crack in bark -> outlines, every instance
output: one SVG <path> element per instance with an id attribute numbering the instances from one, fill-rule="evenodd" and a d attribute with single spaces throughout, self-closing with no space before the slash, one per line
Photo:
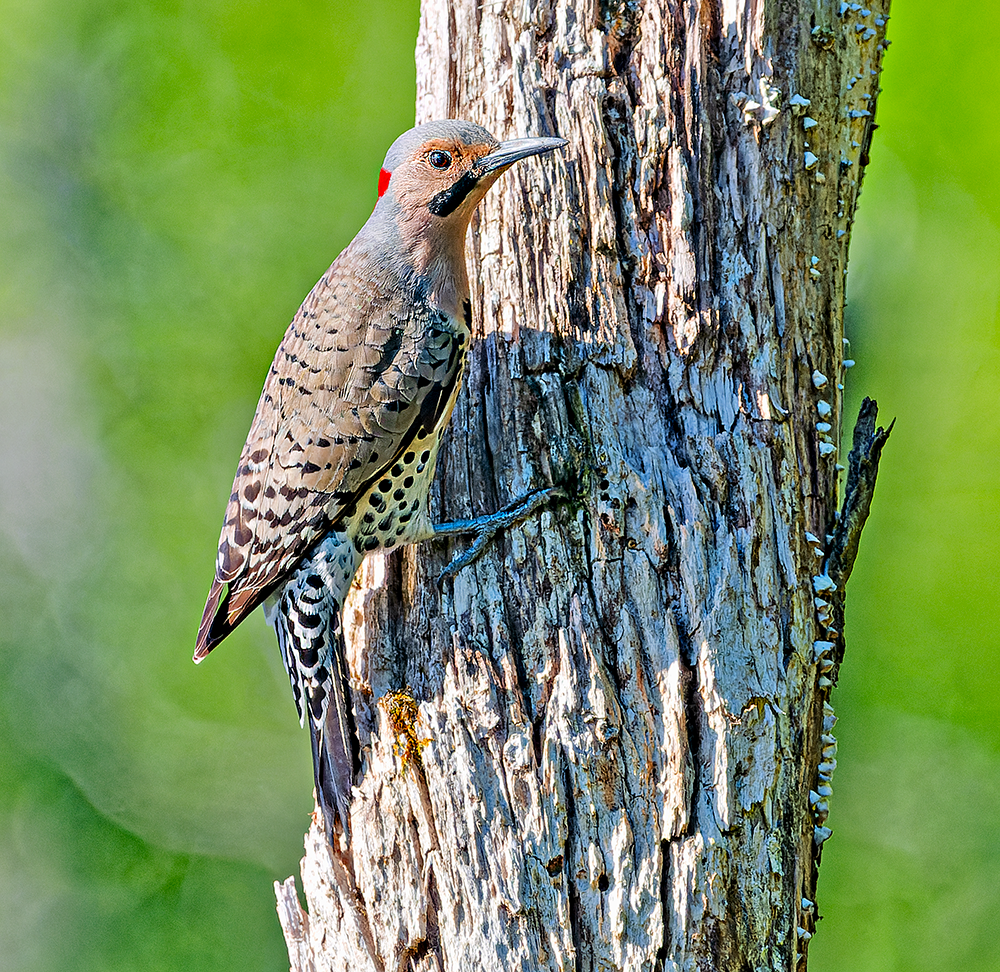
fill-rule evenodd
<path id="1" fill-rule="evenodd" d="M 390 659 L 390 685 L 394 691 L 405 691 L 408 682 L 406 642 L 402 636 L 411 613 L 405 594 L 407 589 L 403 582 L 404 570 L 404 548 L 399 548 L 392 551 L 387 558 L 386 571 L 386 588 L 400 593 L 399 597 L 386 599 L 386 619 L 389 636 L 386 640 L 387 649 L 383 649 Z M 367 702 L 371 707 L 371 698 Z"/>
<path id="2" fill-rule="evenodd" d="M 564 859 L 566 867 L 567 892 L 570 932 L 574 953 L 574 967 L 577 972 L 582 972 L 583 946 L 580 912 L 580 900 L 576 876 L 572 871 L 573 857 L 571 851 L 573 841 L 579 838 L 579 826 L 577 820 L 572 774 L 565 752 L 561 753 L 563 764 L 563 782 L 565 794 L 567 834 L 564 846 Z"/>
<path id="3" fill-rule="evenodd" d="M 401 950 L 397 966 L 397 972 L 415 972 L 418 963 L 430 956 L 435 968 L 439 970 L 443 969 L 443 957 L 441 953 L 440 942 L 439 914 L 441 903 L 432 866 L 428 872 L 426 891 L 428 905 L 425 913 L 426 931 L 424 937 L 411 941 Z"/>
<path id="4" fill-rule="evenodd" d="M 661 839 L 660 844 L 662 858 L 661 863 L 660 890 L 662 931 L 661 942 L 657 950 L 654 968 L 664 966 L 671 949 L 670 919 L 672 912 L 671 905 L 672 887 L 670 865 L 670 849 L 671 841 L 667 839 Z"/>
<path id="5" fill-rule="evenodd" d="M 718 293 L 715 277 L 716 264 L 711 238 L 703 232 L 703 227 L 716 225 L 711 204 L 713 179 L 713 153 L 706 160 L 702 153 L 713 144 L 704 145 L 700 89 L 701 79 L 693 75 L 691 68 L 699 62 L 688 63 L 688 45 L 691 33 L 698 39 L 703 35 L 695 23 L 687 24 L 684 18 L 685 6 L 678 3 L 669 22 L 668 43 L 674 58 L 668 73 L 669 87 L 670 118 L 673 124 L 673 142 L 681 157 L 681 163 L 687 171 L 686 190 L 690 197 L 692 211 L 688 231 L 691 252 L 695 261 L 692 294 L 678 294 L 690 315 L 695 316 L 711 306 L 711 300 L 706 300 L 706 285 L 712 285 L 711 290 Z M 707 339 L 716 335 L 703 328 L 699 331 L 701 347 L 711 349 Z M 680 205 L 681 200 L 671 199 L 670 206 Z M 700 8 L 709 10 L 713 5 L 699 4 Z"/>
<path id="6" fill-rule="evenodd" d="M 357 883 L 350 857 L 350 851 L 346 854 L 336 851 L 328 845 L 321 829 L 319 838 L 327 849 L 331 866 L 329 871 L 335 882 L 339 885 L 341 899 L 345 907 L 349 907 L 354 913 L 368 956 L 377 972 L 384 972 L 384 963 L 375 943 L 375 938 L 364 897 Z"/>
<path id="7" fill-rule="evenodd" d="M 614 176 L 609 191 L 614 217 L 618 261 L 622 276 L 624 297 L 632 343 L 636 349 L 643 347 L 645 336 L 641 333 L 640 318 L 636 297 L 634 273 L 638 256 L 631 241 L 632 235 L 639 235 L 634 218 L 634 199 L 627 207 L 623 198 L 635 181 L 637 151 L 632 120 L 632 105 L 626 106 L 622 100 L 609 92 L 602 105 L 602 118 L 612 156 L 612 169 Z M 623 386 L 627 392 L 642 365 L 642 357 L 637 352 L 635 364 L 628 374 L 621 370 Z"/>
<path id="8" fill-rule="evenodd" d="M 497 482 L 495 458 L 490 440 L 490 432 L 487 407 L 480 407 L 481 440 L 487 472 L 484 479 L 493 494 L 494 509 L 498 508 L 499 502 L 494 488 Z M 477 368 L 481 376 L 480 398 L 484 399 L 488 396 L 492 382 L 489 368 L 484 360 L 490 354 L 485 342 L 479 342 L 480 351 L 477 360 Z M 472 382 L 466 393 L 471 402 Z M 467 459 L 471 462 L 472 454 L 471 449 L 467 454 Z M 469 483 L 473 482 L 470 469 Z M 486 509 L 481 512 L 492 512 Z"/>
<path id="9" fill-rule="evenodd" d="M 643 11 L 641 3 L 631 0 L 615 4 L 604 0 L 601 5 L 599 28 L 607 37 L 609 59 L 612 63 L 614 72 L 625 81 L 630 80 L 628 71 L 633 51 L 640 35 L 640 25 Z M 638 98 L 630 88 L 630 97 L 634 107 L 638 102 Z"/>
<path id="10" fill-rule="evenodd" d="M 688 816 L 681 833 L 685 836 L 697 831 L 699 826 L 699 807 L 702 785 L 701 775 L 702 721 L 705 715 L 699 688 L 697 657 L 693 652 L 691 638 L 676 607 L 674 611 L 675 625 L 680 647 L 678 662 L 681 672 L 681 689 L 684 702 L 684 731 L 687 743 L 686 758 L 689 764 L 690 786 L 688 797 Z"/>
<path id="11" fill-rule="evenodd" d="M 459 90 L 457 68 L 457 59 L 449 56 L 448 60 L 447 105 L 447 111 L 444 117 L 455 117 L 459 98 Z M 447 25 L 448 39 L 447 51 L 453 51 L 458 41 L 458 34 L 455 5 L 448 3 L 448 21 Z"/>

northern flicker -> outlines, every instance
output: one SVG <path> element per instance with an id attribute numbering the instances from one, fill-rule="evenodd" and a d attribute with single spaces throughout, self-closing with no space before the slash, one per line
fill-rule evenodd
<path id="1" fill-rule="evenodd" d="M 497 178 L 518 160 L 565 146 L 559 138 L 526 138 L 501 143 L 484 128 L 466 121 L 446 120 L 421 125 L 400 136 L 389 149 L 379 176 L 377 203 L 368 221 L 308 295 L 290 324 L 273 360 L 238 466 L 220 540 L 215 574 L 197 637 L 194 661 L 199 662 L 260 604 L 275 632 L 301 721 L 310 725 L 317 796 L 331 840 L 337 820 L 348 834 L 350 795 L 358 757 L 343 649 L 341 614 L 344 600 L 364 553 L 483 526 L 479 520 L 436 529 L 429 520 L 427 498 L 442 432 L 450 417 L 463 372 L 472 319 L 463 241 L 474 209 Z"/>

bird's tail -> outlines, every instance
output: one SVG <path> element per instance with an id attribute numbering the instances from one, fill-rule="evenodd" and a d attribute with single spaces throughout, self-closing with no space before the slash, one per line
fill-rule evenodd
<path id="1" fill-rule="evenodd" d="M 332 844 L 338 821 L 347 839 L 350 834 L 350 798 L 356 770 L 360 768 L 360 751 L 352 715 L 352 701 L 347 674 L 341 609 L 361 556 L 348 536 L 331 532 L 286 583 L 284 589 L 264 603 L 266 618 L 274 627 L 300 719 L 310 730 L 317 801 L 322 811 L 328 838 Z"/>
<path id="2" fill-rule="evenodd" d="M 359 767 L 359 748 L 353 717 L 350 690 L 346 674 L 343 633 L 340 624 L 334 626 L 330 660 L 329 696 L 326 702 L 325 715 L 320 724 L 310 717 L 309 722 L 313 759 L 316 797 L 323 814 L 328 837 L 332 839 L 338 819 L 346 836 L 350 838 L 350 801 L 355 772 Z"/>

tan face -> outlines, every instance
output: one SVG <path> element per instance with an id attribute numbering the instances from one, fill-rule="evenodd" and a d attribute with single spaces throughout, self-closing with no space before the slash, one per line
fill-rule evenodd
<path id="1" fill-rule="evenodd" d="M 413 213 L 424 211 L 440 218 L 448 218 L 453 214 L 459 217 L 459 222 L 466 222 L 476 205 L 506 167 L 481 174 L 476 171 L 476 163 L 495 149 L 498 143 L 483 142 L 469 144 L 446 138 L 434 138 L 425 142 L 401 164 L 397 166 L 391 177 L 391 187 L 397 201 L 404 210 Z"/>

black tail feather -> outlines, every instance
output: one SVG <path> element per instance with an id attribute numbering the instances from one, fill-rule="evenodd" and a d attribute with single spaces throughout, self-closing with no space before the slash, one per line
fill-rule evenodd
<path id="1" fill-rule="evenodd" d="M 332 841 L 337 821 L 341 824 L 346 837 L 350 839 L 350 801 L 355 772 L 360 768 L 359 749 L 344 658 L 343 634 L 338 624 L 331 659 L 330 695 L 323 727 L 317 727 L 310 722 L 310 729 L 317 800 L 324 816 L 328 838 Z"/>

